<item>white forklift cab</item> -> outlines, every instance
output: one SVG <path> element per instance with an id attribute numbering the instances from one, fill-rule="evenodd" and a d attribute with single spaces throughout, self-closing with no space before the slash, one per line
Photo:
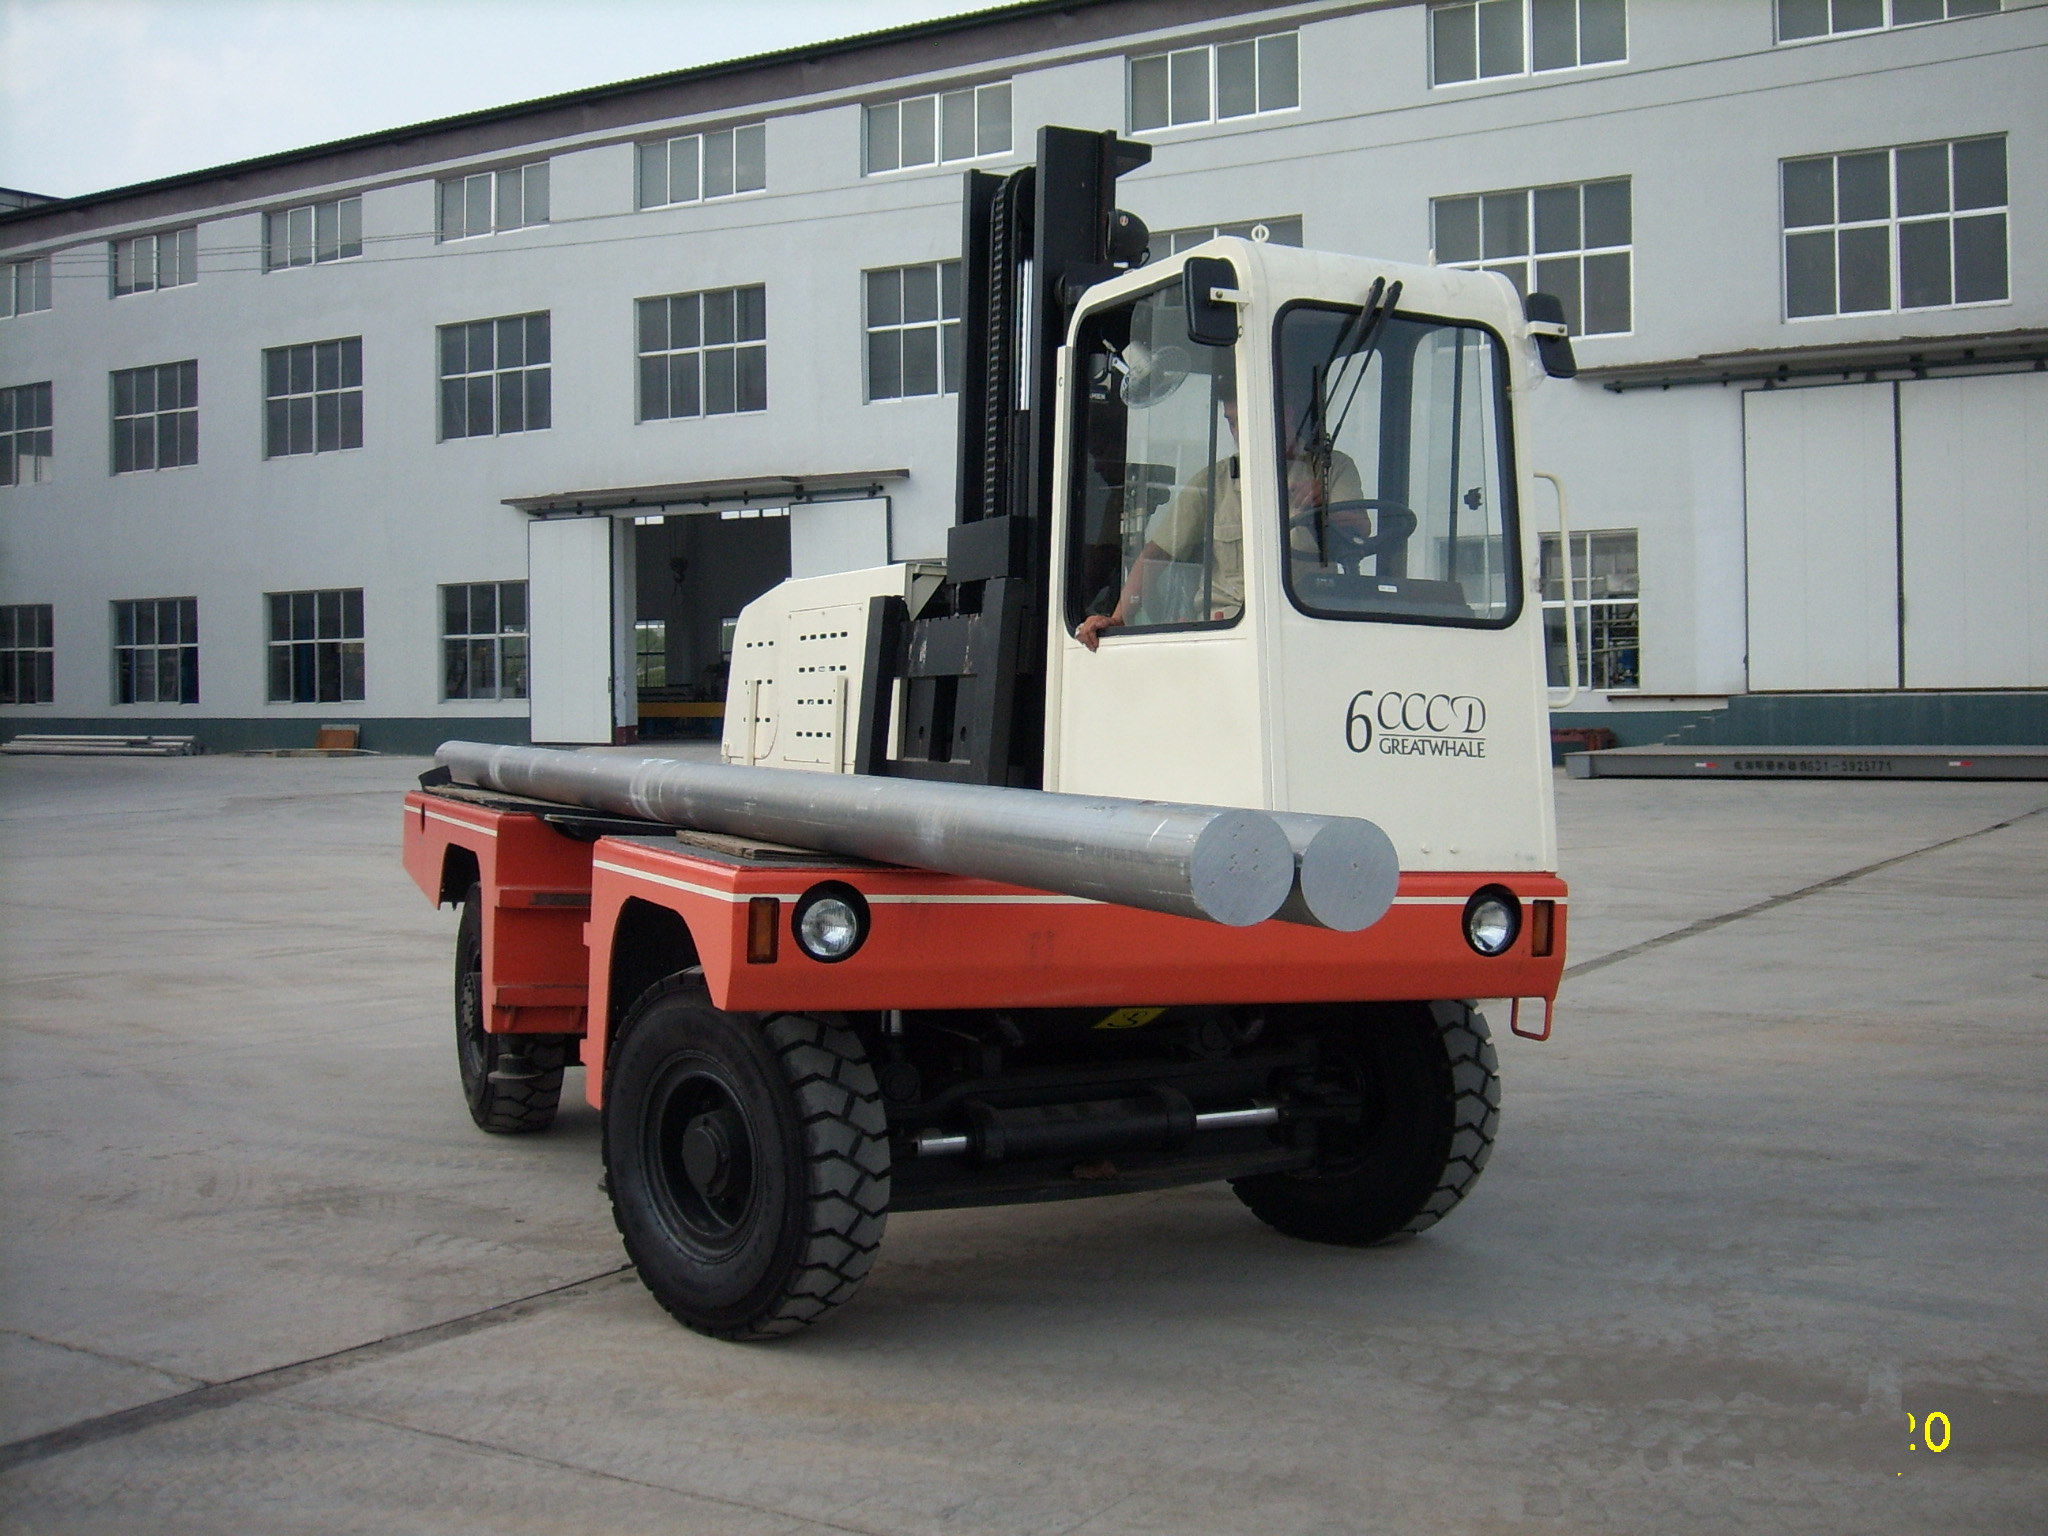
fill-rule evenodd
<path id="1" fill-rule="evenodd" d="M 1059 347 L 1044 653 L 1042 787 L 1048 790 L 1371 818 L 1392 837 L 1403 871 L 1554 871 L 1556 862 L 1537 534 L 1527 513 L 1535 478 L 1517 465 L 1516 415 L 1546 369 L 1538 348 L 1564 348 L 1562 324 L 1527 321 L 1515 290 L 1499 276 L 1220 239 L 1089 288 Z M 750 605 L 739 621 L 723 757 L 728 761 L 850 773 L 857 765 L 850 737 L 863 710 L 887 718 L 887 762 L 905 752 L 904 680 L 879 698 L 863 671 L 882 597 L 918 606 L 941 585 L 943 566 L 909 564 L 785 583 Z"/>

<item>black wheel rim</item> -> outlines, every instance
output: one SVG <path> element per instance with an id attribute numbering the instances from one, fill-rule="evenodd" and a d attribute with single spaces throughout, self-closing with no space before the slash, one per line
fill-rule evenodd
<path id="1" fill-rule="evenodd" d="M 456 1017 L 461 1074 L 466 1093 L 473 1107 L 481 1103 L 487 1090 L 492 1050 L 483 1020 L 481 944 L 466 942 L 462 947 L 456 985 Z"/>
<path id="2" fill-rule="evenodd" d="M 676 1240 L 701 1256 L 719 1258 L 737 1249 L 747 1238 L 758 1205 L 760 1153 L 757 1131 L 729 1077 L 716 1062 L 695 1056 L 672 1060 L 649 1094 L 643 1126 L 643 1148 L 656 1210 Z"/>

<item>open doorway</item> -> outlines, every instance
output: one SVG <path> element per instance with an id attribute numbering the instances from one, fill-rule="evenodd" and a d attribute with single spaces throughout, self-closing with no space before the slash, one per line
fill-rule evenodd
<path id="1" fill-rule="evenodd" d="M 743 606 L 791 575 L 790 522 L 785 509 L 747 509 L 650 518 L 635 526 L 637 585 L 634 644 L 640 735 L 643 740 L 721 735 L 733 626 Z"/>

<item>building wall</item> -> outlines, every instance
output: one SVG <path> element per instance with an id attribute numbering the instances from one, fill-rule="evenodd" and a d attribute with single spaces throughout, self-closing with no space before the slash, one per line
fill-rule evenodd
<path id="1" fill-rule="evenodd" d="M 2042 90 L 2048 8 L 2009 0 L 2003 15 L 1776 47 L 1769 0 L 1630 0 L 1628 62 L 1446 87 L 1430 86 L 1426 4 L 1171 7 L 1129 0 L 1070 16 L 1046 10 L 879 51 L 875 67 L 762 71 L 784 94 L 750 104 L 745 74 L 713 80 L 694 116 L 683 89 L 647 93 L 668 115 L 634 121 L 630 100 L 531 115 L 553 138 L 522 142 L 518 115 L 403 149 L 365 150 L 0 220 L 0 258 L 36 253 L 60 237 L 53 308 L 0 322 L 0 385 L 54 382 L 56 465 L 52 481 L 0 490 L 0 603 L 55 604 L 56 701 L 0 708 L 0 731 L 167 716 L 289 738 L 333 717 L 516 732 L 523 705 L 439 698 L 437 585 L 524 578 L 527 522 L 505 499 L 609 487 L 908 467 L 890 490 L 896 558 L 940 555 L 952 513 L 952 398 L 864 403 L 863 271 L 957 256 L 959 166 L 862 176 L 862 103 L 964 81 L 1011 77 L 1014 152 L 988 168 L 1021 164 L 1039 123 L 1124 128 L 1127 57 L 1218 36 L 1300 28 L 1300 109 L 1150 134 L 1155 162 L 1124 180 L 1120 200 L 1158 230 L 1300 215 L 1307 245 L 1409 261 L 1429 259 L 1431 198 L 1628 175 L 1634 195 L 1634 330 L 1577 341 L 1586 369 L 1819 345 L 2023 329 L 2048 324 L 2048 90 Z M 1530 401 L 1528 462 L 1567 478 L 1577 528 L 1638 530 L 1643 574 L 1642 708 L 1745 688 L 1742 414 L 1737 386 L 1622 393 L 1552 380 Z M 1986 134 L 2007 134 L 2011 299 L 2003 305 L 1798 321 L 1783 320 L 1777 166 L 1784 157 Z M 769 410 L 758 414 L 636 424 L 634 299 L 746 283 L 767 285 Z M 553 427 L 490 438 L 437 441 L 437 326 L 537 310 L 553 315 Z M 355 585 L 366 592 L 367 697 L 359 704 L 266 705 L 263 593 Z M 364 340 L 364 448 L 265 461 L 262 457 L 263 349 L 358 334 Z M 635 210 L 634 138 L 766 118 L 768 190 L 669 210 Z M 184 469 L 108 474 L 108 372 L 189 358 L 200 361 L 200 463 Z M 202 702 L 181 709 L 110 704 L 110 601 L 198 596 Z M 552 157 L 549 225 L 437 245 L 435 174 Z M 265 274 L 261 210 L 361 190 L 363 257 Z M 105 239 L 198 220 L 200 281 L 158 293 L 109 298 Z"/>

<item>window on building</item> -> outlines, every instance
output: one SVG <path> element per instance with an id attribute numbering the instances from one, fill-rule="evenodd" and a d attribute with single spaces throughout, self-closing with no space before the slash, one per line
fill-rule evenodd
<path id="1" fill-rule="evenodd" d="M 114 650 L 114 700 L 121 704 L 145 703 L 194 704 L 199 702 L 197 598 L 187 597 L 113 602 Z"/>
<path id="2" fill-rule="evenodd" d="M 1180 253 L 1213 238 L 1228 236 L 1295 247 L 1303 244 L 1303 223 L 1299 215 L 1245 222 L 1151 231 L 1148 261 L 1157 261 Z"/>
<path id="3" fill-rule="evenodd" d="M 0 485 L 14 486 L 49 481 L 53 464 L 53 395 L 50 381 L 0 389 Z"/>
<path id="4" fill-rule="evenodd" d="M 1573 605 L 1577 628 L 1579 687 L 1595 690 L 1630 690 L 1640 688 L 1640 591 L 1637 530 L 1573 532 L 1572 536 Z M 1556 534 L 1541 535 L 1541 583 L 1550 685 L 1568 687 L 1565 598 L 1560 541 Z"/>
<path id="5" fill-rule="evenodd" d="M 756 124 L 641 143 L 637 147 L 637 205 L 643 209 L 688 203 L 766 189 L 766 124 Z"/>
<path id="6" fill-rule="evenodd" d="M 195 359 L 112 373 L 112 470 L 116 474 L 197 464 L 198 458 L 198 366 Z"/>
<path id="7" fill-rule="evenodd" d="M 53 702 L 53 606 L 48 604 L 0 605 L 0 704 L 48 704 Z"/>
<path id="8" fill-rule="evenodd" d="M 265 266 L 267 271 L 331 262 L 362 255 L 361 197 L 348 197 L 265 214 Z"/>
<path id="9" fill-rule="evenodd" d="M 551 424 L 551 336 L 549 312 L 440 326 L 441 434 L 443 440 L 547 429 Z"/>
<path id="10" fill-rule="evenodd" d="M 0 266 L 0 320 L 51 309 L 52 262 L 46 256 L 8 262 Z"/>
<path id="11" fill-rule="evenodd" d="M 356 337 L 264 350 L 266 407 L 265 458 L 357 448 L 363 444 L 361 337 Z"/>
<path id="12" fill-rule="evenodd" d="M 1504 273 L 1523 296 L 1533 290 L 1554 294 L 1561 300 L 1573 335 L 1619 334 L 1632 330 L 1632 224 L 1630 179 L 1618 179 L 1515 190 L 1433 200 L 1434 257 L 1440 264 Z"/>
<path id="13" fill-rule="evenodd" d="M 528 695 L 527 583 L 521 581 L 442 586 L 443 698 L 453 700 L 525 699 Z"/>
<path id="14" fill-rule="evenodd" d="M 197 275 L 196 251 L 197 226 L 109 242 L 111 292 L 116 297 L 195 283 Z"/>
<path id="15" fill-rule="evenodd" d="M 864 109 L 865 171 L 872 173 L 961 161 L 1009 153 L 1012 147 L 1011 85 L 1006 81 L 932 95 L 915 97 Z"/>
<path id="16" fill-rule="evenodd" d="M 1434 5 L 1431 10 L 1431 83 L 1443 85 L 1622 61 L 1627 55 L 1626 0 L 1468 0 L 1464 3 Z"/>
<path id="17" fill-rule="evenodd" d="M 362 588 L 266 594 L 270 615 L 268 702 L 315 703 L 364 700 L 364 629 Z"/>
<path id="18" fill-rule="evenodd" d="M 1777 0 L 1777 36 L 1780 43 L 1921 24 L 2000 11 L 2000 0 Z"/>
<path id="19" fill-rule="evenodd" d="M 1299 104 L 1298 33 L 1289 32 L 1133 58 L 1129 64 L 1129 118 L 1133 131 L 1171 128 L 1297 108 Z"/>
<path id="20" fill-rule="evenodd" d="M 647 421 L 766 410 L 765 286 L 748 286 L 638 300 L 639 421 Z"/>
<path id="21" fill-rule="evenodd" d="M 438 184 L 438 239 L 444 242 L 548 223 L 549 219 L 549 162 L 544 160 L 520 166 L 440 180 Z"/>
<path id="22" fill-rule="evenodd" d="M 667 684 L 666 622 L 662 620 L 642 621 L 635 623 L 636 686 L 641 689 L 664 688 Z"/>
<path id="23" fill-rule="evenodd" d="M 952 261 L 869 271 L 866 276 L 867 400 L 872 401 L 958 392 L 961 362 L 960 314 L 961 300 L 961 262 Z"/>
<path id="24" fill-rule="evenodd" d="M 1782 171 L 1786 316 L 1792 318 L 1944 307 L 2004 301 L 2009 297 L 2006 142 L 2003 135 L 1784 161 Z"/>

